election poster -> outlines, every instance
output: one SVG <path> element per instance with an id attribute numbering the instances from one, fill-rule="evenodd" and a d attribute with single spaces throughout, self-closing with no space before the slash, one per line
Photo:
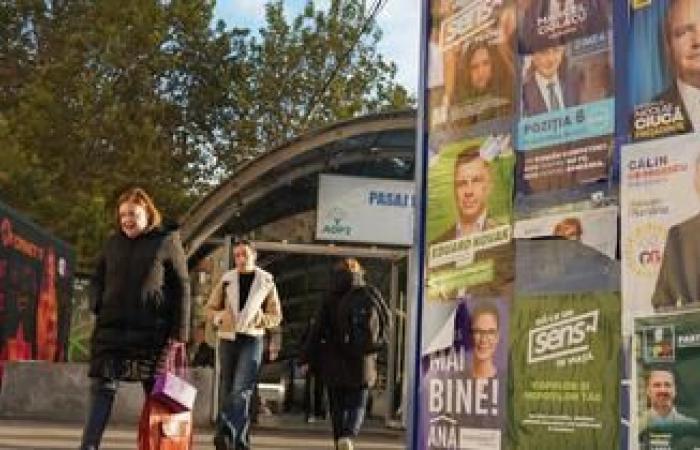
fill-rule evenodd
<path id="1" fill-rule="evenodd" d="M 418 449 L 431 449 L 499 450 L 505 447 L 505 422 L 508 400 L 506 394 L 507 381 L 508 329 L 508 313 L 510 301 L 503 298 L 472 298 L 456 303 L 447 324 L 451 328 L 452 342 L 448 348 L 423 355 L 421 363 L 420 400 L 420 436 Z"/>
<path id="2" fill-rule="evenodd" d="M 623 289 L 625 334 L 631 334 L 631 319 L 636 316 L 644 316 L 657 312 L 700 306 L 700 279 L 698 265 L 700 258 L 700 246 L 697 241 L 700 227 L 700 160 L 700 137 L 689 134 L 623 146 L 621 158 L 621 244 L 623 271 Z"/>
<path id="3" fill-rule="evenodd" d="M 604 207 L 547 214 L 537 217 L 516 221 L 514 228 L 514 238 L 519 239 L 528 239 L 546 237 L 555 237 L 578 241 L 590 247 L 611 258 L 615 258 L 617 243 L 617 226 L 618 210 L 617 206 L 606 206 Z"/>
<path id="4" fill-rule="evenodd" d="M 516 295 L 511 311 L 510 347 L 511 353 L 508 397 L 511 403 L 508 430 L 511 448 L 519 450 L 559 450 L 569 448 L 592 450 L 608 450 L 616 448 L 619 436 L 620 318 L 620 296 L 618 292 L 601 292 L 549 295 Z"/>
<path id="5" fill-rule="evenodd" d="M 452 301 L 468 293 L 479 295 L 496 293 L 498 289 L 512 281 L 512 198 L 514 157 L 509 134 L 501 134 L 477 138 L 459 140 L 446 145 L 429 160 L 426 236 L 427 302 Z"/>
<path id="6" fill-rule="evenodd" d="M 695 58 L 696 47 L 688 39 L 693 39 L 694 27 L 700 26 L 700 4 L 695 0 L 636 0 L 630 2 L 627 58 L 629 68 L 643 68 L 643 70 L 628 70 L 625 75 L 625 84 L 628 90 L 626 109 L 628 115 L 629 137 L 635 141 L 686 133 L 697 130 L 700 119 L 700 110 L 696 105 L 696 92 L 700 85 L 700 69 Z"/>
<path id="7" fill-rule="evenodd" d="M 635 319 L 634 329 L 635 365 L 633 412 L 633 435 L 640 450 L 692 450 L 700 448 L 700 379 L 697 375 L 700 368 L 700 312 L 676 312 Z"/>
<path id="8" fill-rule="evenodd" d="M 561 190 L 602 181 L 608 178 L 613 145 L 613 137 L 605 136 L 546 147 L 533 151 L 521 152 L 518 157 L 516 171 L 516 189 L 519 193 L 530 194 Z"/>
<path id="9" fill-rule="evenodd" d="M 2 372 L 2 361 L 25 360 L 36 360 L 59 361 L 65 360 L 69 329 L 74 262 L 74 252 L 66 244 L 52 237 L 12 209 L 0 202 L 0 376 Z"/>
<path id="10" fill-rule="evenodd" d="M 521 115 L 518 125 L 517 150 L 525 155 L 536 150 L 549 151 L 556 146 L 613 134 L 615 113 L 612 38 L 612 31 L 606 31 L 560 45 L 541 49 L 522 57 L 521 109 Z M 580 151 L 580 146 L 564 147 L 559 150 L 564 154 Z M 588 170 L 589 166 L 585 165 L 578 170 Z"/>
<path id="11" fill-rule="evenodd" d="M 480 122 L 511 115 L 514 111 L 515 73 L 515 2 L 511 0 L 433 0 L 430 4 L 429 41 L 427 48 L 427 74 L 426 81 L 428 92 L 427 115 L 431 131 L 442 131 L 452 128 L 462 128 Z"/>
<path id="12" fill-rule="evenodd" d="M 564 44 L 574 39 L 596 34 L 608 30 L 612 23 L 612 0 L 525 0 L 519 3 L 519 52 L 524 53 L 531 53 L 540 49 Z"/>

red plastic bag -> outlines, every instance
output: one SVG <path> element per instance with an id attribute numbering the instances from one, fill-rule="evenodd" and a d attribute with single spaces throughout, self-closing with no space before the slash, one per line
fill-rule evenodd
<path id="1" fill-rule="evenodd" d="M 177 413 L 171 412 L 168 406 L 162 404 L 155 399 L 149 398 L 144 404 L 138 428 L 138 450 L 189 450 L 193 448 L 193 419 L 191 411 Z"/>

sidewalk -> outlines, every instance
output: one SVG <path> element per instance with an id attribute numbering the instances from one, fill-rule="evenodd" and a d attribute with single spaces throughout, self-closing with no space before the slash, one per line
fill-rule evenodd
<path id="1" fill-rule="evenodd" d="M 326 421 L 306 424 L 299 415 L 267 417 L 252 430 L 252 450 L 328 450 L 333 448 L 330 430 L 330 424 Z M 0 420 L 0 450 L 74 450 L 78 448 L 81 432 L 81 424 L 68 424 L 39 422 Z M 404 449 L 404 432 L 400 430 L 392 430 L 384 428 L 380 421 L 371 420 L 366 423 L 356 444 L 356 449 L 371 450 L 391 450 Z M 136 427 L 109 427 L 104 438 L 101 450 L 135 450 Z M 196 430 L 194 450 L 213 450 L 212 439 L 214 431 L 210 428 Z"/>

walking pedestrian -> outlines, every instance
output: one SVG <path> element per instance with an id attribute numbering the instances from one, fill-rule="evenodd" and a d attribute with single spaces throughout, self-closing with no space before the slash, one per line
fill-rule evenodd
<path id="1" fill-rule="evenodd" d="M 377 289 L 364 283 L 364 269 L 355 258 L 346 258 L 337 263 L 333 271 L 330 291 L 316 315 L 315 325 L 307 340 L 301 359 L 309 364 L 308 370 L 316 370 L 321 376 L 328 389 L 333 434 L 336 450 L 353 450 L 353 440 L 358 436 L 364 418 L 370 389 L 375 384 L 377 376 L 376 364 L 378 351 L 386 344 L 390 322 L 389 310 Z"/>
<path id="2" fill-rule="evenodd" d="M 325 420 L 326 416 L 325 397 L 325 387 L 316 367 L 310 367 L 306 365 L 305 376 L 303 408 L 305 415 L 305 419 L 307 423 L 312 423 L 318 420 Z M 307 328 L 303 342 L 307 340 L 310 333 L 314 326 L 314 319 L 310 318 L 307 324 Z"/>
<path id="3" fill-rule="evenodd" d="M 262 362 L 265 330 L 279 325 L 282 318 L 281 308 L 276 286 L 271 274 L 256 266 L 256 252 L 252 244 L 246 240 L 235 243 L 233 251 L 235 268 L 223 274 L 220 280 L 211 293 L 209 300 L 205 308 L 207 317 L 218 329 L 220 368 L 220 410 L 218 415 L 214 440 L 216 450 L 241 450 L 250 448 L 249 430 L 251 421 L 251 404 L 254 399 L 254 392 L 260 367 Z"/>
<path id="4" fill-rule="evenodd" d="M 163 225 L 161 215 L 150 196 L 142 188 L 131 188 L 122 193 L 117 202 L 116 209 L 117 230 L 106 241 L 92 280 L 91 308 L 96 317 L 95 327 L 92 335 L 89 374 L 91 379 L 89 413 L 82 436 L 81 450 L 97 450 L 110 416 L 115 395 L 120 381 L 140 381 L 146 396 L 150 393 L 159 364 L 163 360 L 169 344 L 181 343 L 187 340 L 189 319 L 190 293 L 186 259 L 176 227 Z"/>

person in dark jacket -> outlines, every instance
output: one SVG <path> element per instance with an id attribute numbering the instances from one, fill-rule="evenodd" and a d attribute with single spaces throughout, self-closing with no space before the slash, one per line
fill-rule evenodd
<path id="1" fill-rule="evenodd" d="M 151 391 L 156 373 L 170 345 L 187 340 L 189 317 L 190 289 L 185 255 L 177 231 L 163 226 L 160 213 L 147 193 L 141 188 L 131 188 L 124 192 L 117 201 L 116 216 L 119 230 L 107 239 L 93 275 L 91 307 L 96 319 L 91 344 L 91 356 L 88 375 L 91 379 L 89 414 L 82 437 L 81 450 L 97 450 L 111 413 L 114 397 L 120 381 L 140 381 L 147 396 Z"/>
<path id="2" fill-rule="evenodd" d="M 324 395 L 325 387 L 321 378 L 314 368 L 309 368 L 307 365 L 305 373 L 304 394 L 303 406 L 306 422 L 311 423 L 317 420 L 324 420 L 326 417 L 326 412 Z M 310 333 L 313 329 L 315 324 L 313 316 L 308 321 L 306 331 L 302 342 L 306 342 Z"/>
<path id="3" fill-rule="evenodd" d="M 307 370 L 313 370 L 319 373 L 328 390 L 332 426 L 336 449 L 341 450 L 353 450 L 353 439 L 357 437 L 364 419 L 370 388 L 375 384 L 377 377 L 377 352 L 363 353 L 348 352 L 342 344 L 337 328 L 338 318 L 347 307 L 344 301 L 352 290 L 362 286 L 371 289 L 376 295 L 380 295 L 376 289 L 365 284 L 364 271 L 359 262 L 353 258 L 347 258 L 340 261 L 334 268 L 329 296 L 325 299 L 317 313 L 313 328 L 305 344 L 301 357 L 302 361 L 308 364 Z M 377 334 L 379 329 L 372 329 L 370 333 Z"/>

